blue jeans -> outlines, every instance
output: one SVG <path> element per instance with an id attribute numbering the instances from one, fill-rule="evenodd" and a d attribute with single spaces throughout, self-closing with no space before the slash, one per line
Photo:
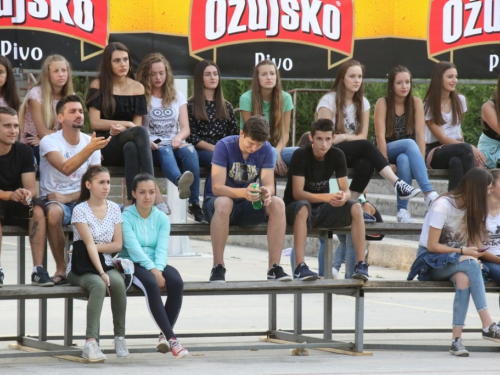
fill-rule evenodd
<path id="1" fill-rule="evenodd" d="M 291 158 L 294 152 L 299 147 L 287 147 L 281 150 L 281 157 L 284 163 L 289 167 L 291 160 Z M 276 148 L 272 147 L 273 153 L 273 162 L 275 166 L 277 162 L 278 154 Z"/>
<path id="2" fill-rule="evenodd" d="M 339 270 L 344 260 L 346 261 L 345 272 L 345 279 L 352 279 L 353 277 L 354 269 L 356 261 L 356 256 L 351 235 L 337 235 L 339 241 L 339 245 L 334 255 L 333 263 L 333 267 Z M 319 238 L 320 245 L 318 255 L 318 272 L 319 276 L 324 276 L 324 238 Z M 294 247 L 292 247 L 290 258 L 292 273 L 295 269 Z"/>
<path id="3" fill-rule="evenodd" d="M 491 262 L 485 261 L 482 260 L 482 263 L 487 267 L 488 271 L 488 277 L 492 279 L 496 283 L 500 286 L 500 264 Z"/>
<path id="4" fill-rule="evenodd" d="M 199 161 L 199 165 L 200 167 L 211 168 L 211 164 L 213 155 L 212 151 L 200 149 L 196 149 L 198 156 Z"/>
<path id="5" fill-rule="evenodd" d="M 434 191 L 429 181 L 427 172 L 427 168 L 420 152 L 420 150 L 416 142 L 412 139 L 401 139 L 387 144 L 387 152 L 390 163 L 397 165 L 397 176 L 407 183 L 411 185 L 413 176 L 416 179 L 423 193 Z M 397 195 L 397 210 L 403 209 L 407 210 L 409 200 L 401 200 Z"/>
<path id="6" fill-rule="evenodd" d="M 431 268 L 430 273 L 431 278 L 436 281 L 449 280 L 454 281 L 453 277 L 456 273 L 461 272 L 466 273 L 469 279 L 469 287 L 465 289 L 457 289 L 455 285 L 456 291 L 453 306 L 453 326 L 461 327 L 465 325 L 465 320 L 468 309 L 471 294 L 477 311 L 480 311 L 487 308 L 484 282 L 478 262 L 472 259 L 468 259 L 456 264 L 450 263 L 441 268 Z"/>
<path id="7" fill-rule="evenodd" d="M 184 171 L 191 171 L 194 177 L 194 180 L 190 188 L 190 192 L 189 203 L 199 203 L 199 166 L 198 155 L 193 145 L 189 145 L 175 149 L 174 149 L 170 145 L 166 146 L 162 146 L 157 150 L 152 152 L 153 158 L 153 162 L 155 166 L 160 166 L 165 177 L 173 183 L 177 185 L 178 181 L 182 174 L 179 167 Z"/>

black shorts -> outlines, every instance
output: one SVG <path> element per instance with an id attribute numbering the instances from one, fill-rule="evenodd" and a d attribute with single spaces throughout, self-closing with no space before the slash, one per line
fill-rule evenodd
<path id="1" fill-rule="evenodd" d="M 351 225 L 352 218 L 351 213 L 351 206 L 357 202 L 353 201 L 347 201 L 342 207 L 334 207 L 327 203 L 321 204 L 313 209 L 310 202 L 306 200 L 302 200 L 300 201 L 295 201 L 286 206 L 286 219 L 288 225 L 293 225 L 297 214 L 304 205 L 308 207 L 309 211 L 308 222 L 308 229 L 315 228 L 322 228 L 345 227 Z"/>
<path id="2" fill-rule="evenodd" d="M 0 221 L 3 226 L 9 225 L 18 226 L 25 228 L 28 228 L 29 222 L 33 214 L 32 210 L 34 205 L 44 207 L 43 202 L 40 198 L 34 198 L 32 202 L 33 206 L 25 205 L 19 202 L 9 201 L 0 200 Z"/>

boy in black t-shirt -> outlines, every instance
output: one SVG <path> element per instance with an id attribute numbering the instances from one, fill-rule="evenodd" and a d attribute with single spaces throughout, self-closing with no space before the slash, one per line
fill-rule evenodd
<path id="1" fill-rule="evenodd" d="M 332 121 L 327 119 L 321 119 L 312 123 L 309 137 L 313 144 L 297 149 L 292 156 L 284 198 L 286 213 L 287 223 L 294 226 L 295 264 L 294 278 L 302 280 L 313 280 L 318 278 L 317 274 L 310 270 L 304 261 L 304 251 L 308 228 L 323 227 L 341 227 L 351 225 L 351 234 L 357 259 L 353 277 L 359 279 L 368 280 L 368 266 L 364 261 L 366 245 L 365 240 L 365 228 L 361 204 L 349 200 L 350 194 L 348 183 L 346 160 L 342 150 L 332 147 L 334 138 Z M 340 191 L 336 193 L 330 193 L 329 181 L 334 171 Z"/>
<path id="2" fill-rule="evenodd" d="M 34 268 L 31 276 L 32 284 L 42 286 L 53 286 L 54 283 L 42 266 L 44 257 L 46 238 L 46 221 L 42 202 L 39 198 L 35 198 L 37 194 L 34 159 L 32 148 L 16 141 L 19 134 L 19 124 L 16 111 L 10 108 L 0 107 L 0 245 L 1 247 L 2 228 L 6 225 L 14 225 L 29 228 L 29 239 L 32 252 Z M 0 265 L 0 288 L 3 284 L 4 274 Z"/>

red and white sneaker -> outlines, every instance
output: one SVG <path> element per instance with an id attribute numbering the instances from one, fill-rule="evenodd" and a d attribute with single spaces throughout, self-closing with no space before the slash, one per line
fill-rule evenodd
<path id="1" fill-rule="evenodd" d="M 183 347 L 178 340 L 174 339 L 169 339 L 168 341 L 170 348 L 170 350 L 176 359 L 180 359 L 188 355 L 189 354 L 188 350 Z"/>

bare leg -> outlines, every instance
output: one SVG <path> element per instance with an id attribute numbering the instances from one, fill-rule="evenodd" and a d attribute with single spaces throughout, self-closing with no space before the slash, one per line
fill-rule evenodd
<path id="1" fill-rule="evenodd" d="M 365 242 L 365 225 L 363 217 L 363 213 L 362 208 L 360 203 L 356 203 L 351 206 L 351 214 L 352 218 L 351 227 L 351 235 L 355 250 L 357 262 L 365 260 L 366 240 Z"/>
<path id="2" fill-rule="evenodd" d="M 285 207 L 282 199 L 276 196 L 272 196 L 271 203 L 266 208 L 266 213 L 268 216 L 268 225 L 267 236 L 269 251 L 269 268 L 271 268 L 273 264 L 280 264 L 281 254 L 283 248 L 286 229 Z"/>
<path id="3" fill-rule="evenodd" d="M 397 175 L 395 175 L 391 167 L 389 165 L 385 167 L 378 173 L 382 176 L 382 177 L 388 181 L 393 187 L 395 183 L 396 183 L 398 179 Z"/>
<path id="4" fill-rule="evenodd" d="M 297 266 L 304 261 L 304 257 L 305 245 L 307 234 L 307 220 L 309 213 L 308 206 L 304 205 L 300 209 L 296 216 L 293 228 L 294 239 L 295 253 L 295 266 Z"/>
<path id="5" fill-rule="evenodd" d="M 45 251 L 46 237 L 46 220 L 44 212 L 41 206 L 33 206 L 33 216 L 29 222 L 29 238 L 32 254 L 33 262 L 33 266 L 35 267 L 43 264 L 44 255 Z"/>
<path id="6" fill-rule="evenodd" d="M 211 239 L 213 251 L 214 265 L 220 264 L 224 266 L 224 262 L 223 255 L 229 232 L 229 221 L 233 206 L 233 199 L 226 197 L 217 197 L 214 203 L 214 214 L 210 226 Z"/>
<path id="7" fill-rule="evenodd" d="M 66 267 L 66 263 L 64 259 L 65 240 L 62 226 L 63 212 L 62 208 L 57 204 L 49 204 L 47 207 L 47 236 L 56 265 L 56 270 L 54 275 L 65 275 Z"/>

